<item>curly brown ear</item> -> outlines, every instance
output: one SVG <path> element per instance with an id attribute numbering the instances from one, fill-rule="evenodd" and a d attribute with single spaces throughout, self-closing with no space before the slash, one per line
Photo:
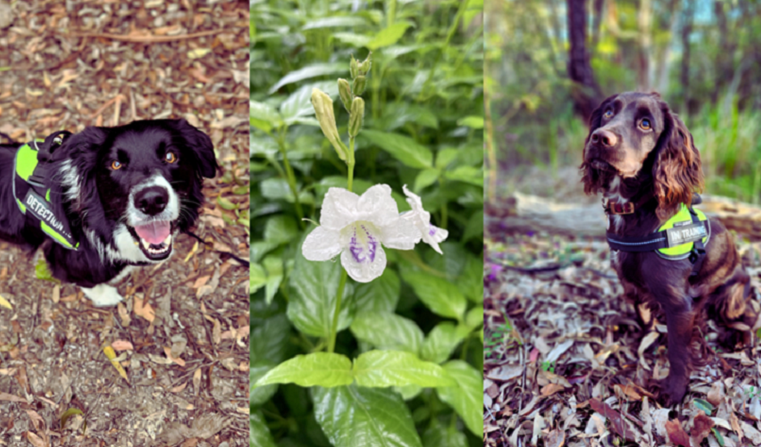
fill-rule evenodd
<path id="1" fill-rule="evenodd" d="M 656 213 L 661 220 L 666 220 L 676 213 L 680 204 L 691 205 L 693 192 L 702 192 L 704 181 L 701 161 L 699 152 L 694 145 L 692 136 L 684 124 L 677 115 L 672 113 L 664 102 L 662 109 L 665 119 L 665 128 L 656 147 L 656 159 L 653 166 L 654 194 L 658 201 Z"/>

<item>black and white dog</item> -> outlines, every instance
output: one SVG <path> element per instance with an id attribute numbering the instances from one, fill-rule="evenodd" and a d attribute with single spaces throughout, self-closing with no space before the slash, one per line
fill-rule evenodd
<path id="1" fill-rule="evenodd" d="M 201 191 L 204 177 L 213 178 L 218 168 L 210 138 L 184 120 L 146 120 L 114 128 L 88 127 L 78 134 L 56 133 L 55 142 L 47 141 L 39 143 L 0 145 L 0 238 L 35 250 L 41 246 L 54 278 L 79 285 L 96 306 L 116 305 L 122 298 L 112 285 L 128 274 L 132 267 L 162 262 L 172 256 L 174 236 L 192 227 L 198 216 L 198 210 L 204 199 Z M 31 192 L 23 193 L 26 181 L 35 186 Z"/>

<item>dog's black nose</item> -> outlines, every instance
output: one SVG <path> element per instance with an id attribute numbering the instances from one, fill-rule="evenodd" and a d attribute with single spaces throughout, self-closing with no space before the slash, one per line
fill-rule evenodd
<path id="1" fill-rule="evenodd" d="M 167 190 L 163 187 L 159 186 L 151 186 L 141 190 L 136 194 L 134 199 L 136 207 L 145 214 L 152 216 L 158 214 L 164 210 L 168 202 L 169 198 Z"/>

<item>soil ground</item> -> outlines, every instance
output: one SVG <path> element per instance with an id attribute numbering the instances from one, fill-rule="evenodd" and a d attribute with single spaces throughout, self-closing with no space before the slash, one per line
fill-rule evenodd
<path id="1" fill-rule="evenodd" d="M 206 180 L 201 216 L 194 231 L 204 242 L 184 234 L 176 239 L 174 257 L 158 266 L 138 268 L 117 286 L 126 301 L 114 308 L 97 308 L 72 285 L 36 279 L 33 255 L 8 244 L 0 244 L 0 295 L 11 307 L 0 307 L 0 446 L 248 446 L 248 334 L 249 328 L 248 269 L 229 254 L 248 259 L 248 3 L 145 0 L 126 2 L 62 2 L 38 0 L 8 3 L 0 0 L 0 131 L 21 142 L 60 130 L 81 131 L 85 126 L 125 124 L 137 119 L 183 118 L 211 136 L 221 168 L 216 179 Z M 115 348 L 116 362 L 124 368 L 127 379 L 122 378 L 103 351 L 108 346 Z"/>

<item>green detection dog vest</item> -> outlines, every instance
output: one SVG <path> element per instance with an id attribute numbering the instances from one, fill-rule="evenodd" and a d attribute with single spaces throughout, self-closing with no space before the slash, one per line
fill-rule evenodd
<path id="1" fill-rule="evenodd" d="M 702 212 L 682 203 L 678 212 L 651 234 L 643 237 L 627 237 L 608 232 L 606 238 L 611 249 L 626 252 L 644 252 L 653 251 L 660 257 L 670 260 L 678 260 L 689 259 L 693 265 L 692 276 L 697 274 L 705 257 L 705 246 L 709 243 L 711 233 L 710 222 Z M 692 204 L 699 204 L 701 200 L 699 196 L 694 195 Z"/>
<path id="2" fill-rule="evenodd" d="M 667 238 L 670 233 L 674 239 L 671 246 L 658 249 L 657 252 L 662 258 L 678 260 L 687 258 L 694 247 L 695 243 L 694 239 L 702 235 L 702 244 L 705 246 L 710 238 L 710 222 L 702 211 L 695 209 L 691 210 L 697 215 L 698 220 L 704 224 L 696 227 L 692 225 L 693 221 L 689 208 L 682 203 L 680 210 L 658 229 L 659 232 L 675 229 L 672 233 L 667 232 Z M 687 241 L 683 243 L 678 243 L 682 240 Z"/>
<path id="3" fill-rule="evenodd" d="M 77 250 L 79 244 L 72 235 L 66 216 L 56 214 L 53 210 L 51 200 L 50 189 L 45 187 L 46 180 L 50 178 L 49 165 L 48 160 L 54 147 L 61 144 L 61 134 L 70 134 L 66 132 L 57 132 L 43 140 L 35 140 L 20 147 L 17 152 L 14 161 L 15 178 L 13 184 L 13 192 L 14 198 L 21 212 L 47 235 L 59 244 L 68 249 Z"/>

